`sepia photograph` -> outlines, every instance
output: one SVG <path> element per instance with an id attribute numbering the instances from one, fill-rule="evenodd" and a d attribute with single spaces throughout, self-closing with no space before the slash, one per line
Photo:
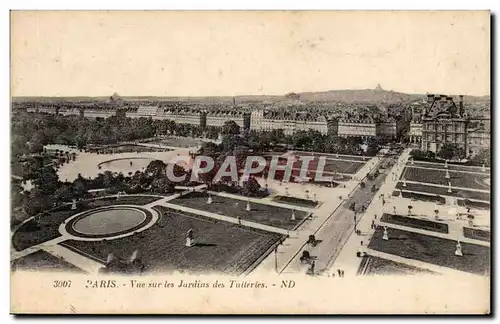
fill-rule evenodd
<path id="1" fill-rule="evenodd" d="M 490 11 L 45 11 L 13 10 L 10 14 L 10 230 L 11 314 L 490 314 L 492 163 L 491 156 Z"/>

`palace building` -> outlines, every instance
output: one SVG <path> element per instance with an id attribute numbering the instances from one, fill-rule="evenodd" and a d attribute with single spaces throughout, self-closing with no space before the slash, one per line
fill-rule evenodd
<path id="1" fill-rule="evenodd" d="M 458 107 L 451 96 L 429 94 L 423 112 L 414 108 L 412 120 L 410 124 L 409 138 L 411 142 L 421 143 L 421 150 L 430 151 L 437 153 L 445 143 L 451 143 L 464 150 L 467 156 L 473 156 L 483 149 L 489 149 L 490 145 L 490 124 L 489 119 L 483 119 L 473 118 L 468 115 L 464 107 L 463 96 L 460 96 Z"/>

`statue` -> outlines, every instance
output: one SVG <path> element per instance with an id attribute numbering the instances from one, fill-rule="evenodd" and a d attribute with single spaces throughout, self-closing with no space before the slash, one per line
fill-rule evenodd
<path id="1" fill-rule="evenodd" d="M 461 241 L 457 241 L 455 253 L 456 256 L 463 256 L 462 249 L 460 242 Z"/>

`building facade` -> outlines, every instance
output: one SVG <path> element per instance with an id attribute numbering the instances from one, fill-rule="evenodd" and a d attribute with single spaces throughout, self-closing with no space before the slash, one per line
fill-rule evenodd
<path id="1" fill-rule="evenodd" d="M 326 117 L 318 113 L 304 112 L 290 112 L 283 110 L 273 110 L 269 111 L 259 110 L 255 110 L 251 113 L 251 117 L 250 129 L 257 131 L 269 131 L 281 129 L 285 135 L 290 135 L 298 131 L 314 130 L 324 134 L 328 134 L 328 122 Z"/>
<path id="2" fill-rule="evenodd" d="M 463 96 L 460 96 L 458 107 L 451 96 L 435 95 L 429 94 L 427 100 L 427 107 L 420 119 L 421 129 L 421 148 L 426 151 L 439 152 L 443 145 L 447 143 L 453 144 L 457 147 L 463 149 L 467 157 L 475 155 L 483 149 L 489 149 L 490 145 L 490 136 L 489 119 L 475 119 L 468 116 L 465 110 L 463 100 Z M 415 138 L 418 138 L 418 129 L 415 122 Z"/>
<path id="3" fill-rule="evenodd" d="M 377 136 L 377 130 L 378 126 L 375 120 L 370 117 L 365 118 L 342 118 L 338 120 L 338 136 L 345 137 L 360 137 L 364 138 L 373 137 Z"/>

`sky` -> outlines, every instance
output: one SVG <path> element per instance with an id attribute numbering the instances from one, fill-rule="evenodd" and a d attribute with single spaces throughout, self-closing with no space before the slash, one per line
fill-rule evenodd
<path id="1" fill-rule="evenodd" d="M 286 12 L 282 11 L 258 12 L 243 11 L 237 12 L 150 12 L 16 11 L 11 13 L 11 96 L 109 96 L 114 93 L 124 96 L 216 96 L 282 94 L 296 92 L 354 89 L 374 89 L 379 83 L 384 89 L 410 93 L 424 93 L 429 92 L 449 94 L 490 95 L 490 15 L 487 11 L 477 12 L 350 12 L 328 11 Z"/>

